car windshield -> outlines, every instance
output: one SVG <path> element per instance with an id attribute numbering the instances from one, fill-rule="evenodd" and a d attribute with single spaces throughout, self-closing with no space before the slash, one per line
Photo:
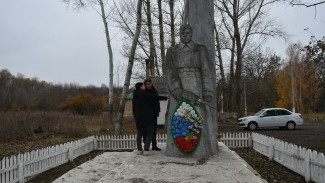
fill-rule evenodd
<path id="1" fill-rule="evenodd" d="M 258 116 L 264 112 L 266 110 L 263 109 L 254 114 L 254 116 Z"/>

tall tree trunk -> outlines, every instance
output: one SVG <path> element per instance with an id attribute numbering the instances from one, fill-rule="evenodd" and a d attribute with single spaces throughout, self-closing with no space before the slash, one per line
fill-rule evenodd
<path id="1" fill-rule="evenodd" d="M 164 36 L 163 24 L 162 7 L 162 3 L 161 1 L 163 0 L 158 0 L 158 5 L 159 17 L 159 21 L 160 37 L 160 47 L 161 55 L 162 71 L 162 75 L 165 75 L 165 67 L 166 57 L 165 53 Z"/>
<path id="2" fill-rule="evenodd" d="M 130 83 L 132 72 L 132 71 L 134 60 L 135 53 L 138 40 L 141 29 L 141 14 L 142 4 L 142 0 L 138 0 L 137 7 L 137 20 L 136 29 L 133 41 L 132 40 L 132 45 L 129 56 L 129 60 L 126 74 L 125 79 L 124 86 L 122 92 L 122 96 L 119 107 L 119 110 L 116 122 L 115 129 L 115 135 L 120 135 L 121 133 L 121 129 L 124 112 L 126 100 L 126 97 Z"/>
<path id="3" fill-rule="evenodd" d="M 104 8 L 103 0 L 99 0 L 101 9 L 101 14 L 105 29 L 106 40 L 107 42 L 107 46 L 109 57 L 109 106 L 109 114 L 108 118 L 109 124 L 113 124 L 113 101 L 114 99 L 113 94 L 114 96 L 113 89 L 113 56 L 112 49 L 110 41 L 110 37 L 107 23 L 106 16 Z"/>
<path id="4" fill-rule="evenodd" d="M 156 75 L 158 76 L 160 76 L 160 70 L 159 70 L 159 65 L 158 65 L 158 57 L 157 57 L 157 54 L 155 53 L 155 60 L 156 60 L 155 68 L 156 67 L 156 73 L 157 73 Z M 155 51 L 156 52 L 156 51 Z"/>
<path id="5" fill-rule="evenodd" d="M 189 17 L 189 0 L 185 0 L 184 7 L 183 15 L 183 19 L 182 24 L 188 24 L 189 20 L 188 21 Z"/>
<path id="6" fill-rule="evenodd" d="M 218 30 L 216 28 L 216 24 L 214 25 L 215 35 L 216 43 L 217 57 L 219 61 L 219 66 L 221 74 L 222 91 L 222 94 L 224 94 L 226 89 L 226 86 L 225 77 L 223 63 L 221 52 L 220 42 Z"/>
<path id="7" fill-rule="evenodd" d="M 155 60 L 155 54 L 156 56 L 154 40 L 153 35 L 152 24 L 151 13 L 151 9 L 150 0 L 146 0 L 147 12 L 147 21 L 149 36 L 150 50 L 150 54 L 149 58 L 150 60 L 150 70 L 151 76 L 154 76 L 155 74 L 155 65 L 157 65 L 156 61 Z"/>
<path id="8" fill-rule="evenodd" d="M 174 0 L 169 0 L 170 14 L 170 20 L 171 34 L 171 38 L 172 46 L 175 46 L 176 42 L 175 44 L 175 23 L 174 8 Z"/>
<path id="9" fill-rule="evenodd" d="M 236 43 L 234 38 L 232 38 L 232 48 L 231 52 L 230 67 L 230 77 L 228 87 L 228 112 L 232 112 L 233 110 L 232 105 L 233 107 L 233 94 L 234 78 L 234 65 L 235 49 L 235 45 Z"/>
<path id="10" fill-rule="evenodd" d="M 241 99 L 242 93 L 241 77 L 242 67 L 242 51 L 241 38 L 239 30 L 238 22 L 239 18 L 239 4 L 238 0 L 234 0 L 233 12 L 234 12 L 233 20 L 234 28 L 234 37 L 236 41 L 236 49 L 237 55 L 236 53 L 237 59 L 236 65 L 235 80 L 236 90 L 236 94 L 235 98 L 236 106 L 237 117 L 242 117 L 243 115 Z"/>

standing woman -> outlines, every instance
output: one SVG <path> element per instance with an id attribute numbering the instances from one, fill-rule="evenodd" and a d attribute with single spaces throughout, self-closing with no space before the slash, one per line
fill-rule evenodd
<path id="1" fill-rule="evenodd" d="M 152 108 L 155 97 L 155 96 L 146 91 L 145 92 L 145 87 L 143 83 L 139 82 L 140 83 L 136 83 L 135 87 L 136 89 L 133 94 L 133 98 L 132 102 L 133 106 L 133 111 L 136 123 L 137 131 L 138 131 L 137 136 L 137 155 L 145 155 L 147 156 L 152 155 L 155 153 L 149 151 L 150 144 L 151 142 L 154 130 L 154 126 L 153 122 L 154 116 L 153 108 Z M 141 140 L 145 133 L 146 136 L 144 148 L 143 152 L 142 145 L 142 140 Z"/>

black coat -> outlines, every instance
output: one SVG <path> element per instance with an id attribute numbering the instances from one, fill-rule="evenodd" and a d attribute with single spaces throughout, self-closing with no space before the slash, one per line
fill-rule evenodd
<path id="1" fill-rule="evenodd" d="M 139 89 L 140 90 L 135 90 L 133 94 L 133 98 L 132 102 L 133 106 L 133 111 L 136 123 L 137 128 L 143 128 L 149 126 L 153 126 L 154 117 L 153 104 L 156 99 L 156 98 L 154 95 L 147 91 Z"/>
<path id="2" fill-rule="evenodd" d="M 155 100 L 153 102 L 153 107 L 152 105 L 153 109 L 154 117 L 158 117 L 161 110 L 160 107 L 160 102 L 158 101 L 163 100 L 167 100 L 167 97 L 163 96 L 159 96 L 158 93 L 158 92 L 153 86 L 151 90 L 146 89 L 146 91 L 153 95 L 155 98 Z"/>

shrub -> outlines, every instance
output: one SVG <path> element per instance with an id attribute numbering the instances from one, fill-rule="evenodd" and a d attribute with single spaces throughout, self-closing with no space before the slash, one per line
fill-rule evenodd
<path id="1" fill-rule="evenodd" d="M 84 93 L 84 94 L 78 96 L 73 98 L 74 97 L 68 96 L 67 98 L 67 102 L 62 104 L 58 106 L 58 108 L 65 111 L 67 110 L 72 112 L 76 112 L 76 113 L 81 115 L 88 114 L 98 114 L 102 112 L 105 107 L 106 103 L 105 97 L 97 98 L 93 97 L 92 95 L 88 93 Z"/>

